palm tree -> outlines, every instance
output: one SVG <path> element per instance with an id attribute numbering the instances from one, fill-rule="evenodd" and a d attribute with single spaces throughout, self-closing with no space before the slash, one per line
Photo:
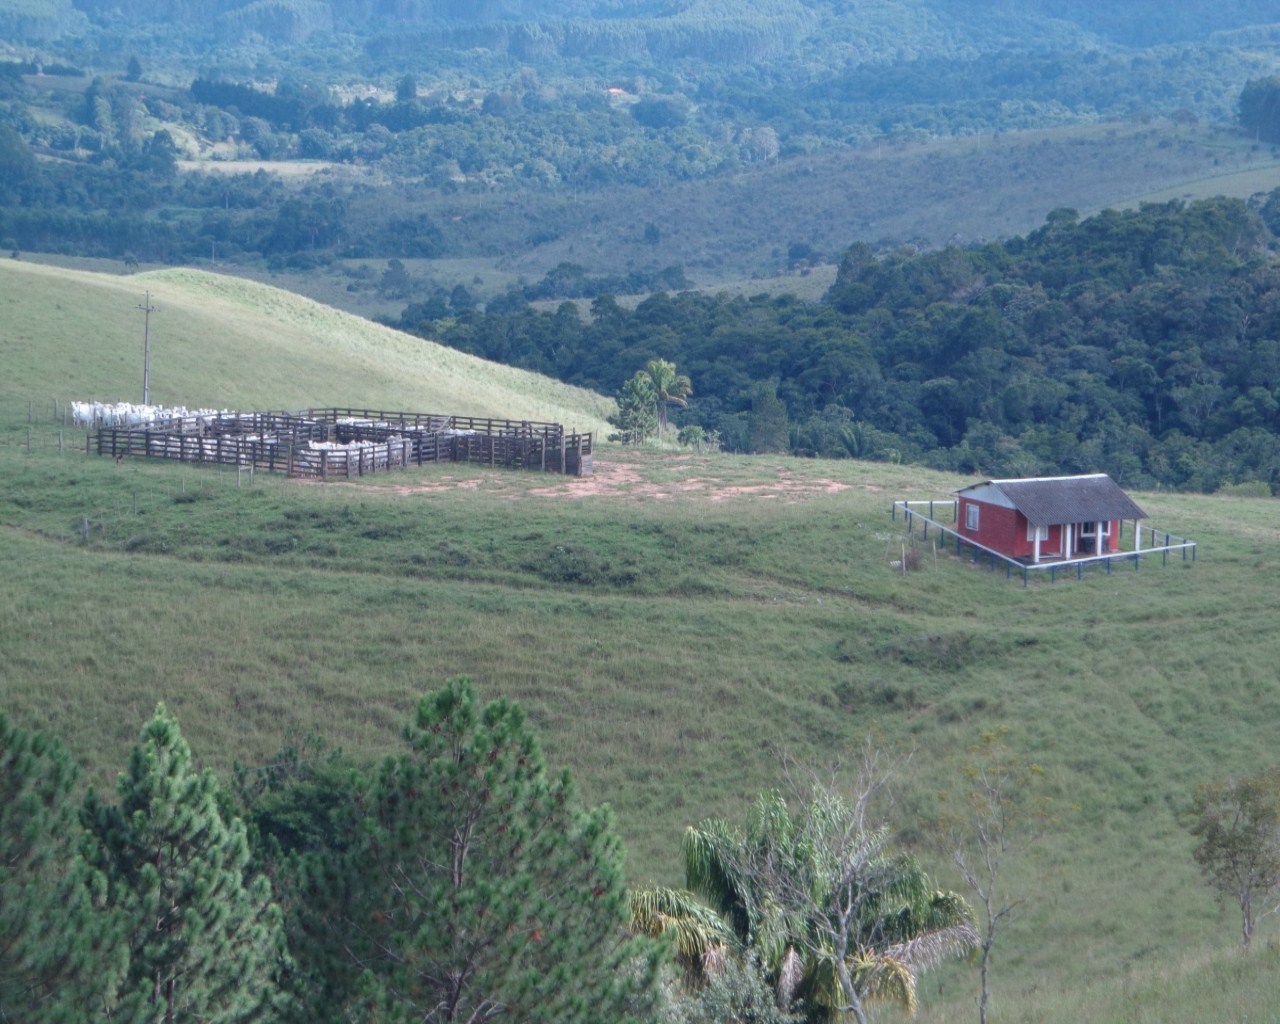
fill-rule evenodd
<path id="1" fill-rule="evenodd" d="M 724 915 L 742 945 L 756 951 L 773 984 L 779 1007 L 786 1010 L 802 998 L 818 1019 L 831 1022 L 851 1020 L 865 1024 L 865 1000 L 890 999 L 914 1010 L 917 976 L 944 957 L 972 949 L 977 940 L 969 908 L 960 895 L 936 890 L 915 859 L 887 852 L 888 830 L 864 827 L 861 802 L 851 806 L 831 791 L 819 790 L 794 815 L 779 792 L 762 793 L 741 832 L 723 821 L 711 820 L 685 832 L 684 847 L 688 887 Z"/>
<path id="2" fill-rule="evenodd" d="M 667 405 L 674 405 L 684 408 L 688 407 L 688 397 L 693 393 L 689 376 L 677 373 L 676 365 L 670 361 L 658 359 L 648 361 L 645 371 L 651 382 L 657 401 L 659 420 L 659 436 L 664 435 L 667 424 Z"/>
<path id="3" fill-rule="evenodd" d="M 655 886 L 631 890 L 629 894 L 630 930 L 633 934 L 657 938 L 666 937 L 670 939 L 675 957 L 687 986 L 694 987 L 722 965 L 735 936 L 717 913 L 688 891 Z"/>

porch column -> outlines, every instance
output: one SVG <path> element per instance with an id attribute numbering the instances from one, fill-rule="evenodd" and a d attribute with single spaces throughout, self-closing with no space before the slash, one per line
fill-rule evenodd
<path id="1" fill-rule="evenodd" d="M 1062 556 L 1064 560 L 1074 558 L 1074 524 L 1068 523 L 1064 523 L 1061 528 L 1062 536 Z"/>
<path id="2" fill-rule="evenodd" d="M 1033 564 L 1038 564 L 1040 561 L 1040 551 L 1041 537 L 1039 527 L 1033 527 L 1034 539 Z"/>
<path id="3" fill-rule="evenodd" d="M 1135 534 L 1134 551 L 1140 551 L 1142 546 L 1141 543 L 1141 528 L 1139 520 L 1135 519 Z"/>
<path id="4" fill-rule="evenodd" d="M 1096 532 L 1095 555 L 1101 556 L 1103 550 L 1103 531 L 1104 523 L 1100 520 L 1096 525 Z"/>

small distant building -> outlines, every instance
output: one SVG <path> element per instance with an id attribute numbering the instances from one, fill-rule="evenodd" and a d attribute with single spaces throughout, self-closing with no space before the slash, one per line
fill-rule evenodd
<path id="1" fill-rule="evenodd" d="M 1141 547 L 1141 521 L 1148 516 L 1106 473 L 1084 475 L 983 481 L 958 490 L 956 532 L 961 537 L 1007 557 L 1032 564 L 1102 556 L 1118 551 L 1121 526 L 1125 520 L 1134 520 L 1135 549 Z"/>

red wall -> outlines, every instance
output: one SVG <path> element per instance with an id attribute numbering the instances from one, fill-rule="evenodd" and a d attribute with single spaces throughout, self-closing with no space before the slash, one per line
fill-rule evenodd
<path id="1" fill-rule="evenodd" d="M 961 536 L 1014 558 L 1030 558 L 1034 556 L 1035 545 L 1033 540 L 1028 539 L 1026 519 L 1016 510 L 961 496 L 956 529 Z M 1049 526 L 1047 539 L 1040 541 L 1041 557 L 1060 556 L 1062 542 L 1063 526 Z M 1111 521 L 1110 535 L 1104 538 L 1103 553 L 1115 552 L 1119 532 L 1119 521 Z M 967 518 L 966 507 L 971 504 L 979 508 L 979 531 L 969 531 L 966 526 Z M 1078 548 L 1079 540 L 1078 534 L 1073 540 Z"/>
<path id="2" fill-rule="evenodd" d="M 1011 557 L 1018 557 L 1020 552 L 1017 546 L 1017 539 L 1020 532 L 1025 545 L 1025 520 L 1016 510 L 982 502 L 961 496 L 958 513 L 957 528 L 961 536 Z M 967 508 L 970 504 L 979 508 L 979 528 L 976 532 L 967 528 Z"/>

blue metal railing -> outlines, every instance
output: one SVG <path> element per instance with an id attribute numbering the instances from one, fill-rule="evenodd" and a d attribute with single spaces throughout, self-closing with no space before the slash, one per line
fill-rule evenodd
<path id="1" fill-rule="evenodd" d="M 1028 585 L 1032 573 L 1047 573 L 1051 582 L 1056 581 L 1057 574 L 1073 570 L 1078 579 L 1082 579 L 1086 567 L 1104 568 L 1108 575 L 1113 571 L 1113 563 L 1132 563 L 1136 572 L 1146 556 L 1160 554 L 1163 565 L 1167 565 L 1170 552 L 1180 552 L 1183 560 L 1196 561 L 1197 543 L 1166 531 L 1149 528 L 1145 531 L 1156 542 L 1163 536 L 1163 543 L 1104 554 L 1065 558 L 1048 562 L 1028 563 L 977 542 L 941 522 L 937 517 L 940 511 L 949 511 L 951 522 L 955 524 L 958 511 L 958 500 L 894 501 L 890 514 L 896 522 L 900 510 L 909 535 L 913 537 L 917 522 L 922 525 L 922 538 L 928 540 L 930 527 L 938 531 L 939 547 L 945 548 L 947 537 L 953 538 L 957 557 L 966 548 L 972 551 L 973 561 L 977 564 L 987 557 L 993 570 L 1003 563 L 1007 579 L 1016 571 L 1022 575 L 1024 587 Z"/>

